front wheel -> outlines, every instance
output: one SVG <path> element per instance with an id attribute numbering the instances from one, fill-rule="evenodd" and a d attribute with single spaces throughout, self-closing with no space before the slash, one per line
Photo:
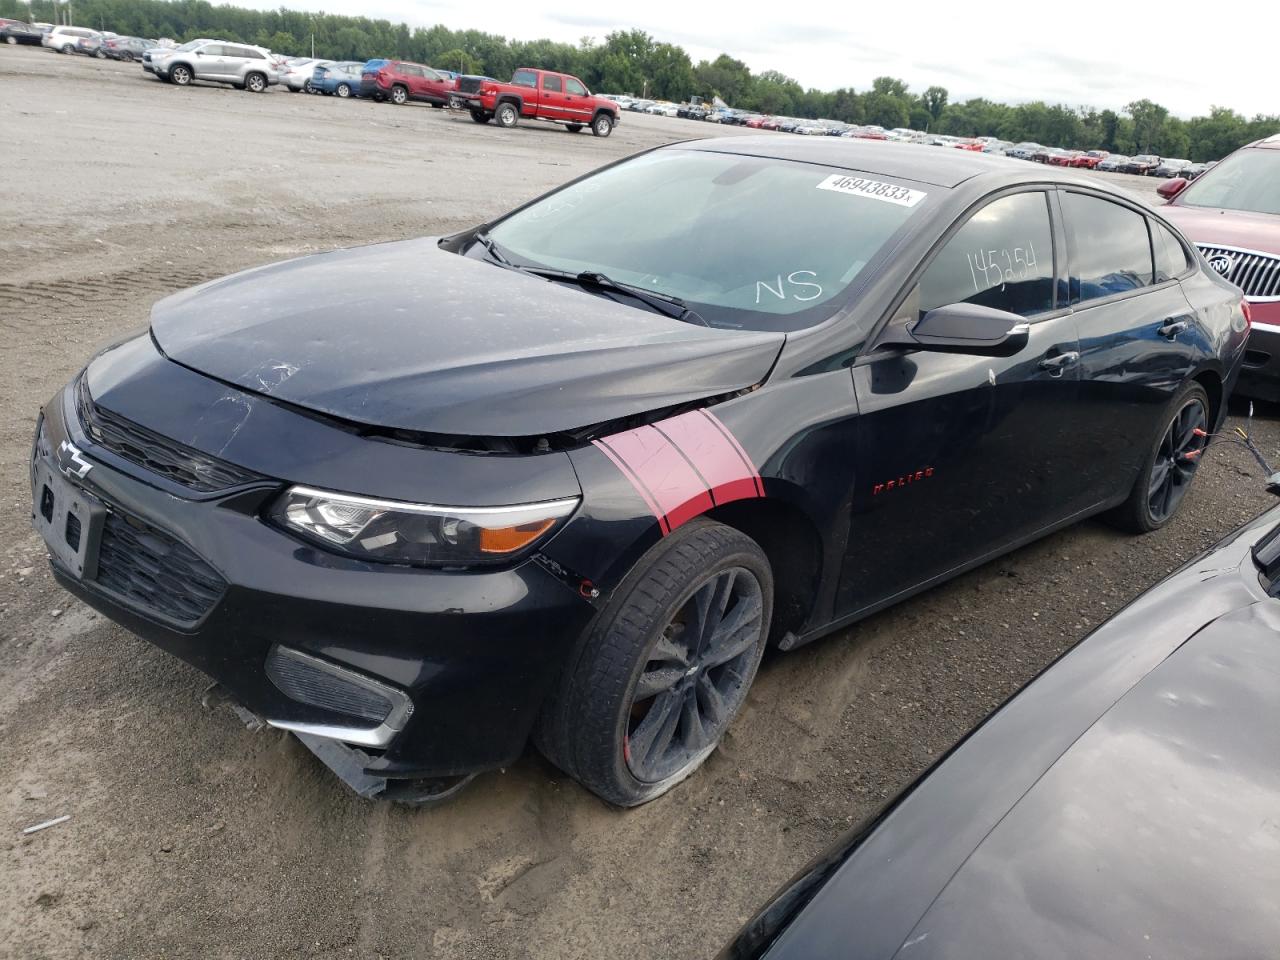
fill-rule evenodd
<path id="1" fill-rule="evenodd" d="M 592 123 L 592 134 L 598 137 L 608 137 L 611 133 L 614 125 L 611 117 L 607 114 L 601 113 L 595 117 Z"/>
<path id="2" fill-rule="evenodd" d="M 340 83 L 336 88 L 335 93 L 340 98 L 349 98 L 351 95 L 351 87 L 345 83 Z"/>
<path id="3" fill-rule="evenodd" d="M 499 105 L 496 110 L 495 117 L 499 126 L 505 128 L 511 128 L 517 125 L 519 118 L 519 112 L 513 103 L 507 102 Z"/>
<path id="4" fill-rule="evenodd" d="M 407 103 L 408 99 L 408 91 L 404 86 L 397 85 L 392 88 L 390 99 L 394 105 L 401 105 Z"/>
<path id="5" fill-rule="evenodd" d="M 193 75 L 189 67 L 180 64 L 174 66 L 170 71 L 170 81 L 176 85 L 183 86 L 190 85 L 193 79 Z"/>
<path id="6" fill-rule="evenodd" d="M 1207 393 L 1200 384 L 1193 382 L 1185 386 L 1170 405 L 1161 421 L 1160 432 L 1145 460 L 1128 500 L 1110 515 L 1117 526 L 1134 533 L 1147 533 L 1163 527 L 1172 519 L 1191 484 L 1208 440 L 1209 422 L 1209 403 Z"/>
<path id="7" fill-rule="evenodd" d="M 703 519 L 690 522 L 655 546 L 625 581 L 580 642 L 544 710 L 535 738 L 548 759 L 607 801 L 625 807 L 636 806 L 664 794 L 696 770 L 715 749 L 746 698 L 765 647 L 772 610 L 773 582 L 768 560 L 756 542 L 732 528 Z"/>

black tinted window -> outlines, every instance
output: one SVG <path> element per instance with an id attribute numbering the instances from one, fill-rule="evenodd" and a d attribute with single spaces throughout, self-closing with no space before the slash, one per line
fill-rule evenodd
<path id="1" fill-rule="evenodd" d="M 973 215 L 947 243 L 923 274 L 920 283 L 920 313 L 953 303 L 970 302 L 1026 316 L 1053 309 L 1053 257 L 1051 231 L 1046 195 L 1039 191 L 1009 196 L 993 201 Z"/>
<path id="2" fill-rule="evenodd" d="M 1189 261 L 1184 247 L 1168 228 L 1152 220 L 1151 224 L 1155 261 L 1155 282 L 1162 282 L 1178 276 L 1187 270 Z"/>
<path id="3" fill-rule="evenodd" d="M 558 93 L 562 92 L 562 85 L 560 76 L 547 75 L 543 75 L 543 88 L 545 91 Z"/>
<path id="4" fill-rule="evenodd" d="M 1146 217 L 1128 208 L 1101 198 L 1073 193 L 1063 193 L 1062 199 L 1067 230 L 1071 240 L 1070 297 L 1073 304 L 1138 289 L 1152 283 L 1152 255 Z"/>

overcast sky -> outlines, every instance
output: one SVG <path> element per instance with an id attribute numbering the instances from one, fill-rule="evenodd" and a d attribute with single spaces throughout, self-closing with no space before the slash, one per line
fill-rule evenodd
<path id="1" fill-rule="evenodd" d="M 1117 109 L 1138 98 L 1151 98 L 1182 117 L 1206 113 L 1212 104 L 1231 106 L 1247 115 L 1280 113 L 1280 87 L 1274 77 L 1274 29 L 1249 30 L 1249 24 L 1280 23 L 1273 0 L 1259 0 L 1253 16 L 1217 15 L 1223 8 L 1203 1 L 1171 0 L 1162 4 L 1123 2 L 982 3 L 977 0 L 904 0 L 880 5 L 816 0 L 806 3 L 736 3 L 669 0 L 530 3 L 526 0 L 367 0 L 284 0 L 290 8 L 362 15 L 427 27 L 438 22 L 455 29 L 478 29 L 521 39 L 547 38 L 571 43 L 586 35 L 601 38 L 614 29 L 642 28 L 660 41 L 680 44 L 696 62 L 726 52 L 746 62 L 754 73 L 773 68 L 797 79 L 804 87 L 866 89 L 877 75 L 902 77 L 917 93 L 933 83 L 947 87 L 953 101 L 980 95 L 1007 102 L 1034 100 Z M 279 2 L 249 0 L 250 5 L 273 9 Z"/>

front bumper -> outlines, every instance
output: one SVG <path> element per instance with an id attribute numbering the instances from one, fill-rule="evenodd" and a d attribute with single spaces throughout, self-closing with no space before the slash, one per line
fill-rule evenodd
<path id="1" fill-rule="evenodd" d="M 110 547 L 104 535 L 101 561 L 92 579 L 82 580 L 55 559 L 50 561 L 59 584 L 111 619 L 211 676 L 249 709 L 271 723 L 304 732 L 353 726 L 351 716 L 294 699 L 268 674 L 267 660 L 280 650 L 295 651 L 356 674 L 408 698 L 413 710 L 384 743 L 363 746 L 369 776 L 392 779 L 461 776 L 510 763 L 522 752 L 541 704 L 574 642 L 594 614 L 594 608 L 535 559 L 503 570 L 450 572 L 355 562 L 312 548 L 259 519 L 282 485 L 270 480 L 248 483 L 216 497 L 186 500 L 152 485 L 144 468 L 122 470 L 119 459 L 98 448 L 80 425 L 72 387 L 62 389 L 42 412 L 47 451 L 69 440 L 92 467 L 73 483 L 103 503 L 108 514 L 153 549 L 167 537 L 181 546 L 182 563 L 151 562 L 157 580 L 170 592 L 183 591 L 181 569 L 197 566 L 191 554 L 215 572 L 204 577 L 206 606 L 184 621 L 172 615 L 183 604 L 156 607 L 123 588 L 110 567 L 121 558 L 121 544 Z"/>
<path id="2" fill-rule="evenodd" d="M 1243 360 L 1234 392 L 1240 395 L 1272 402 L 1280 403 L 1280 302 L 1252 304 L 1253 325 L 1249 335 Z"/>

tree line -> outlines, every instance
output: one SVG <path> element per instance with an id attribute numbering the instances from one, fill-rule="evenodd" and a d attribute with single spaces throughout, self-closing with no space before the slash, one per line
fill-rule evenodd
<path id="1" fill-rule="evenodd" d="M 1183 120 L 1149 99 L 1134 101 L 1119 111 L 1032 102 L 1011 105 L 980 98 L 951 103 L 947 89 L 935 85 L 915 94 L 902 79 L 878 77 L 869 90 L 803 88 L 796 80 L 772 69 L 755 74 L 743 62 L 727 54 L 695 63 L 680 46 L 659 42 L 643 30 L 614 31 L 600 41 L 585 36 L 577 45 L 549 40 L 519 40 L 477 30 L 451 30 L 441 25 L 415 28 L 383 20 L 287 10 L 263 11 L 189 0 L 0 0 L 0 16 L 75 24 L 129 35 L 184 40 L 209 36 L 257 44 L 286 55 L 314 54 L 325 59 L 350 60 L 390 57 L 506 79 L 517 66 L 533 66 L 575 74 L 595 90 L 682 102 L 694 94 L 708 99 L 717 96 L 735 108 L 772 114 L 913 129 L 965 137 L 994 136 L 1011 141 L 1034 141 L 1048 145 L 1206 160 L 1218 159 L 1246 142 L 1280 132 L 1280 114 L 1245 117 L 1228 107 L 1214 106 L 1208 115 Z"/>

